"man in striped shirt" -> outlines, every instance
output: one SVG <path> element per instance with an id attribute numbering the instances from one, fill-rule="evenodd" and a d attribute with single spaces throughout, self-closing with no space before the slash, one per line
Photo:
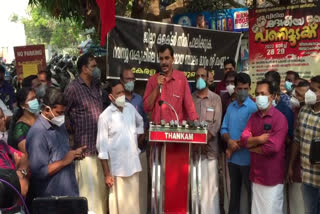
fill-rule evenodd
<path id="1" fill-rule="evenodd" d="M 305 213 L 315 214 L 319 214 L 320 188 L 320 165 L 316 164 L 312 164 L 310 161 L 310 150 L 312 141 L 320 141 L 320 75 L 319 75 L 312 78 L 310 88 L 312 92 L 305 95 L 307 100 L 306 105 L 301 108 L 298 118 L 298 124 L 295 133 L 294 143 L 289 166 L 289 169 L 292 169 L 294 161 L 298 153 L 300 148 L 301 159 L 302 185 L 302 191 L 305 209 Z"/>

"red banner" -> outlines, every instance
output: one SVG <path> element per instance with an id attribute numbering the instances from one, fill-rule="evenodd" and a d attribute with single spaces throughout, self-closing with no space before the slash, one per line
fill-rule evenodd
<path id="1" fill-rule="evenodd" d="M 20 76 L 22 73 L 24 78 L 31 75 L 35 75 L 41 70 L 45 70 L 46 68 L 45 47 L 44 45 L 32 45 L 28 46 L 24 46 L 14 47 L 14 51 L 16 63 L 16 67 L 18 76 Z"/>
<path id="2" fill-rule="evenodd" d="M 320 31 L 320 11 L 319 7 L 313 4 L 293 5 L 285 7 L 257 9 L 249 11 L 249 53 L 250 66 L 249 70 L 253 77 L 253 81 L 262 79 L 265 72 L 269 70 L 276 70 L 284 76 L 286 71 L 292 70 L 298 72 L 304 78 L 310 79 L 310 77 L 318 73 L 318 66 L 320 58 L 319 49 L 320 51 L 320 41 L 319 37 Z"/>

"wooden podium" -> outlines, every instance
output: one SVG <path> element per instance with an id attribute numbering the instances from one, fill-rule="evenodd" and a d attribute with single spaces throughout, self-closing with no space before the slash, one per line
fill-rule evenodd
<path id="1" fill-rule="evenodd" d="M 149 140 L 151 144 L 152 179 L 151 204 L 152 214 L 174 214 L 201 213 L 200 206 L 201 174 L 201 154 L 200 147 L 192 149 L 192 145 L 199 144 L 207 144 L 207 130 L 205 126 L 198 127 L 185 125 L 185 126 L 154 125 L 151 122 L 149 132 Z"/>

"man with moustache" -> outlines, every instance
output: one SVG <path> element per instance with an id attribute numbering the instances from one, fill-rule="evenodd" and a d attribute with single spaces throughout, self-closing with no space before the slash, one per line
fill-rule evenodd
<path id="1" fill-rule="evenodd" d="M 251 166 L 250 167 L 250 179 L 252 183 L 252 202 L 251 213 L 256 214 L 283 214 L 284 188 L 285 154 L 285 142 L 288 131 L 288 123 L 284 115 L 272 105 L 272 101 L 274 98 L 274 91 L 273 84 L 265 79 L 261 81 L 257 82 L 256 93 L 256 103 L 258 108 L 257 112 L 252 114 L 244 130 L 241 135 L 240 141 L 240 145 L 247 147 L 250 151 Z"/>
<path id="2" fill-rule="evenodd" d="M 131 103 L 141 116 L 143 119 L 145 132 L 146 134 L 149 127 L 149 123 L 145 112 L 143 106 L 143 101 L 142 97 L 138 94 L 134 92 L 135 86 L 135 82 L 136 80 L 134 74 L 130 65 L 124 64 L 121 68 L 120 76 L 120 80 L 123 85 L 125 92 L 126 103 L 127 102 Z M 138 146 L 141 151 L 140 155 L 140 159 L 142 170 L 139 174 L 139 181 L 140 179 L 139 188 L 139 195 L 140 209 L 141 213 L 147 213 L 148 184 L 148 176 L 147 155 L 147 151 L 146 153 L 148 143 L 145 139 L 145 134 L 142 134 L 138 140 Z"/>
<path id="3" fill-rule="evenodd" d="M 138 139 L 140 135 L 144 133 L 143 123 L 143 119 L 133 105 L 127 102 L 125 96 L 125 90 L 122 84 L 119 80 L 112 80 L 107 90 L 111 104 L 103 112 L 99 117 L 97 143 L 98 157 L 101 161 L 105 178 L 105 185 L 110 188 L 109 197 L 109 209 L 110 214 L 146 214 L 140 210 L 139 184 L 139 175 L 142 169 L 139 157 Z"/>
<path id="4" fill-rule="evenodd" d="M 228 59 L 224 61 L 224 80 L 220 81 L 217 85 L 216 90 L 215 92 L 220 96 L 222 95 L 220 94 L 227 92 L 226 86 L 227 87 L 225 80 L 225 76 L 228 72 L 233 71 L 235 71 L 236 63 L 233 59 Z"/>
<path id="5" fill-rule="evenodd" d="M 183 72 L 173 69 L 174 55 L 173 48 L 169 45 L 164 45 L 159 47 L 158 52 L 160 62 L 161 72 L 154 75 L 150 78 L 147 84 L 143 100 L 145 112 L 152 112 L 152 121 L 159 124 L 161 120 L 165 120 L 168 124 L 171 120 L 176 120 L 176 114 L 177 114 L 179 122 L 189 119 L 190 120 L 197 120 L 198 116 L 193 101 L 187 79 Z M 171 168 L 171 173 L 166 173 L 169 176 L 174 174 L 176 180 L 182 184 L 187 183 L 187 176 L 183 167 L 176 163 L 180 157 L 188 157 L 189 145 L 174 144 L 168 143 L 165 148 L 166 155 L 165 159 L 166 163 L 174 163 Z M 174 186 L 167 186 L 166 193 L 170 198 L 178 199 L 179 193 L 184 192 L 183 196 L 187 198 L 186 186 L 182 185 L 176 185 Z M 172 110 L 168 104 L 165 103 L 169 103 L 175 109 L 176 113 Z M 159 100 L 167 102 L 159 105 Z M 173 204 L 168 210 L 171 211 L 170 208 L 175 209 Z M 166 172 L 167 172 L 168 168 L 166 168 Z"/>
<path id="6" fill-rule="evenodd" d="M 219 195 L 218 186 L 219 182 L 218 177 L 218 157 L 219 153 L 218 144 L 218 133 L 220 128 L 222 115 L 222 106 L 220 97 L 216 94 L 208 89 L 207 82 L 209 72 L 205 68 L 199 67 L 196 72 L 196 85 L 197 91 L 192 94 L 193 99 L 200 121 L 206 121 L 208 124 L 208 131 L 207 144 L 201 146 L 201 174 L 202 178 L 201 185 L 201 209 L 203 214 L 209 213 L 214 214 L 219 214 Z"/>
<path id="7" fill-rule="evenodd" d="M 81 197 L 86 197 L 88 200 L 88 209 L 96 214 L 103 214 L 107 212 L 107 199 L 106 188 L 103 181 L 104 178 L 101 163 L 97 156 L 97 151 L 96 147 L 98 123 L 98 119 L 103 109 L 101 92 L 100 87 L 100 83 L 96 77 L 99 76 L 99 70 L 94 56 L 88 52 L 78 57 L 77 66 L 79 72 L 79 76 L 69 84 L 64 93 L 66 97 L 67 104 L 65 110 L 67 119 L 66 122 L 69 122 L 69 127 L 74 135 L 74 148 L 78 148 L 82 146 L 87 146 L 84 159 L 75 161 L 75 166 L 76 176 L 79 187 L 79 193 Z"/>
<path id="8" fill-rule="evenodd" d="M 187 80 L 183 72 L 173 69 L 174 55 L 173 48 L 169 45 L 163 45 L 158 49 L 160 61 L 161 72 L 154 75 L 148 81 L 143 99 L 144 108 L 146 112 L 152 112 L 152 121 L 158 123 L 163 119 L 167 122 L 171 120 L 176 120 L 175 114 L 172 110 L 168 105 L 160 105 L 157 103 L 161 100 L 165 101 L 171 104 L 177 112 L 178 116 L 180 122 L 187 119 L 192 120 L 196 120 L 198 116 L 195 109 L 190 90 Z"/>
<path id="9" fill-rule="evenodd" d="M 242 197 L 246 197 L 247 199 L 249 211 L 246 213 L 250 213 L 252 193 L 251 187 L 251 183 L 249 179 L 250 163 L 250 154 L 248 149 L 244 147 L 240 147 L 239 143 L 240 137 L 251 115 L 257 111 L 256 105 L 249 96 L 249 92 L 251 88 L 251 79 L 249 75 L 245 73 L 239 73 L 234 80 L 235 87 L 236 100 L 231 103 L 228 107 L 224 117 L 220 132 L 222 137 L 226 143 L 228 147 L 226 151 L 226 157 L 228 158 L 227 171 L 230 176 L 226 176 L 226 184 L 229 177 L 230 179 L 230 200 L 228 212 L 230 214 L 240 214 L 240 202 Z M 242 195 L 241 191 L 243 185 L 246 189 L 247 195 Z"/>

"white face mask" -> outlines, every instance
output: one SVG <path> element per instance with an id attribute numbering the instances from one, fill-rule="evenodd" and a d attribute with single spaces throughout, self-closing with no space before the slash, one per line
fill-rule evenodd
<path id="1" fill-rule="evenodd" d="M 229 84 L 226 88 L 226 89 L 230 96 L 234 93 L 235 89 L 234 91 L 235 87 L 235 85 Z"/>
<path id="2" fill-rule="evenodd" d="M 312 105 L 316 104 L 317 100 L 317 97 L 315 93 L 309 89 L 305 94 L 305 101 L 306 105 Z"/>
<path id="3" fill-rule="evenodd" d="M 61 115 L 56 117 L 55 117 L 50 120 L 52 124 L 53 124 L 59 127 L 63 125 L 65 122 L 65 115 Z"/>
<path id="4" fill-rule="evenodd" d="M 269 106 L 269 101 L 268 96 L 267 96 L 260 95 L 256 97 L 256 102 L 258 109 L 263 110 L 267 109 Z"/>
<path id="5" fill-rule="evenodd" d="M 299 108 L 300 107 L 300 103 L 298 99 L 292 96 L 290 99 L 290 102 L 291 106 L 295 108 Z"/>
<path id="6" fill-rule="evenodd" d="M 51 115 L 52 113 L 53 118 L 50 120 L 46 117 L 43 115 L 43 116 L 53 124 L 59 127 L 63 125 L 65 122 L 65 115 L 55 116 L 52 111 L 51 107 L 47 106 L 50 110 Z"/>
<path id="7" fill-rule="evenodd" d="M 123 95 L 121 96 L 116 98 L 115 100 L 115 104 L 119 107 L 124 107 L 125 105 L 125 95 Z"/>
<path id="8" fill-rule="evenodd" d="M 276 100 L 272 100 L 272 104 L 275 108 L 277 105 Z"/>

